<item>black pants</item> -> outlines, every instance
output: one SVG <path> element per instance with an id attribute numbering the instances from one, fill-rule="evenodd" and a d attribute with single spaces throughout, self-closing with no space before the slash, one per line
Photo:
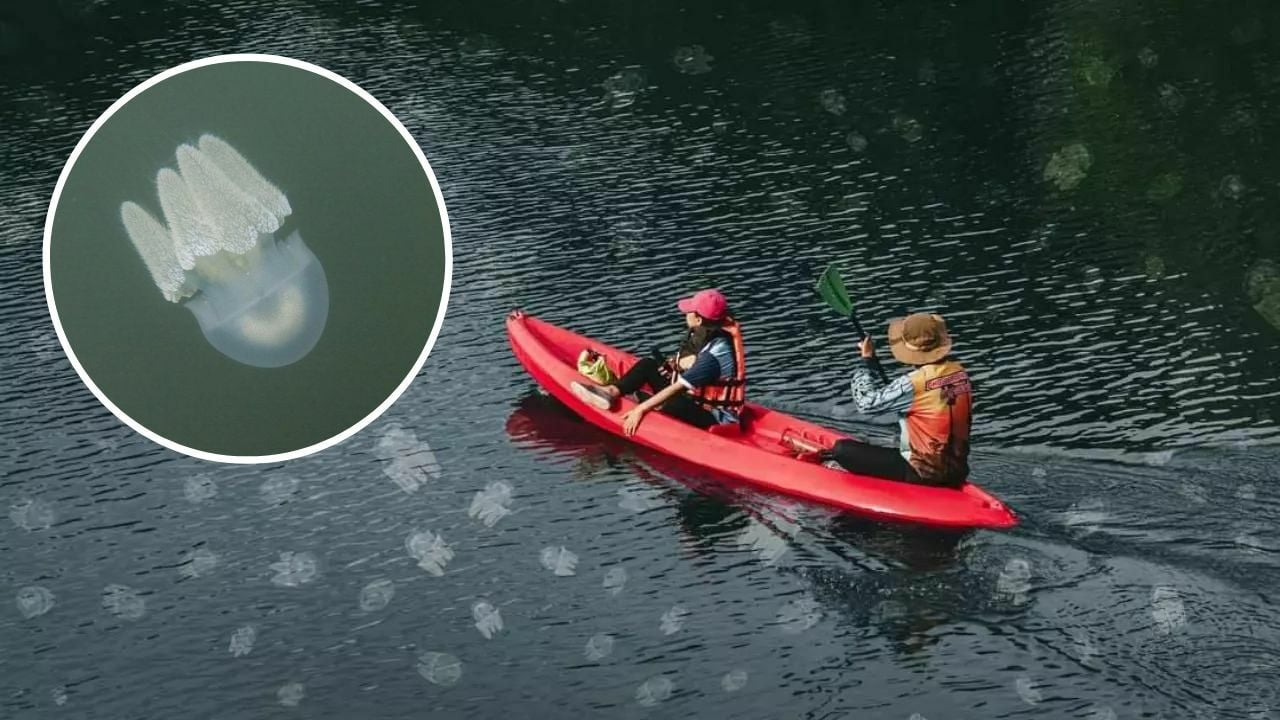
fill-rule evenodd
<path id="1" fill-rule="evenodd" d="M 669 386 L 672 382 L 661 370 L 659 362 L 653 358 L 642 358 L 620 378 L 613 383 L 623 394 L 634 394 L 646 386 L 655 394 Z M 694 426 L 705 429 L 718 424 L 716 416 L 685 395 L 678 395 L 669 399 L 659 408 L 660 412 Z"/>
<path id="2" fill-rule="evenodd" d="M 838 440 L 830 452 L 831 458 L 848 471 L 863 475 L 898 481 L 922 484 L 929 484 L 922 479 L 897 449 L 871 445 L 850 440 Z"/>

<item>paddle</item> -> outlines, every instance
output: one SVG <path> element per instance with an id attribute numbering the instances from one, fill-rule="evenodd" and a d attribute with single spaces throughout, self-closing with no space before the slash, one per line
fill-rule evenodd
<path id="1" fill-rule="evenodd" d="M 828 305 L 841 315 L 850 319 L 860 339 L 868 336 L 855 314 L 853 304 L 834 262 L 827 267 L 818 280 L 816 291 Z M 876 362 L 876 368 L 882 380 L 887 383 L 889 378 L 881 366 Z"/>

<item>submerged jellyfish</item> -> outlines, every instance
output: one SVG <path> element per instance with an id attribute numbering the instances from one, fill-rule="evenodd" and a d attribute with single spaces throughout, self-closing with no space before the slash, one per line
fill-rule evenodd
<path id="1" fill-rule="evenodd" d="M 686 609 L 679 605 L 674 605 L 667 612 L 662 615 L 660 622 L 660 629 L 664 635 L 671 635 L 677 633 L 682 629 L 691 613 Z"/>
<path id="2" fill-rule="evenodd" d="M 227 142 L 205 133 L 195 145 L 181 144 L 176 152 L 178 170 L 162 168 L 155 179 L 165 224 L 132 200 L 121 203 L 120 212 L 124 227 L 166 300 L 182 304 L 194 314 L 206 339 L 219 352 L 241 363 L 259 367 L 281 367 L 305 357 L 318 342 L 328 315 L 328 284 L 322 266 L 296 230 L 281 241 L 275 236 L 292 210 L 288 199 Z"/>
<path id="3" fill-rule="evenodd" d="M 621 566 L 616 566 L 611 568 L 605 573 L 602 585 L 605 591 L 614 596 L 618 595 L 623 591 L 628 579 L 628 574 L 625 568 Z"/>
<path id="4" fill-rule="evenodd" d="M 668 678 L 660 676 L 654 676 L 641 685 L 636 692 L 636 700 L 641 706 L 652 707 L 670 698 L 674 690 L 674 682 Z"/>
<path id="5" fill-rule="evenodd" d="M 591 637 L 585 645 L 584 654 L 587 659 L 592 662 L 600 662 L 611 655 L 613 651 L 615 643 L 615 639 L 613 635 L 605 633 L 599 633 Z"/>
<path id="6" fill-rule="evenodd" d="M 504 628 L 500 611 L 489 602 L 481 600 L 476 602 L 472 606 L 472 613 L 476 629 L 487 639 L 491 639 Z"/>
<path id="7" fill-rule="evenodd" d="M 723 676 L 721 680 L 721 686 L 727 692 L 735 692 L 744 688 L 748 679 L 748 674 L 746 670 L 738 669 L 730 671 Z"/>
<path id="8" fill-rule="evenodd" d="M 788 603 L 779 610 L 776 621 L 784 633 L 795 635 L 803 632 L 815 626 L 822 618 L 822 612 L 818 602 L 810 598 L 803 598 Z"/>

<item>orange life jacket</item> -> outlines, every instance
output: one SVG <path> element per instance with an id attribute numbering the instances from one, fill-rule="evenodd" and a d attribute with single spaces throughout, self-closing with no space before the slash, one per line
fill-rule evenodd
<path id="1" fill-rule="evenodd" d="M 745 402 L 746 371 L 745 366 L 745 351 L 740 327 L 736 320 L 727 316 L 721 326 L 720 334 L 727 335 L 731 342 L 735 363 L 735 377 L 721 379 L 690 391 L 689 395 L 706 408 L 723 408 L 736 414 L 740 412 Z"/>
<path id="2" fill-rule="evenodd" d="M 971 422 L 972 396 L 970 380 L 962 365 L 949 359 L 915 369 L 910 375 L 915 391 L 913 402 L 902 420 L 904 449 L 909 450 L 909 462 L 921 477 L 929 481 L 958 484 L 967 478 Z"/>

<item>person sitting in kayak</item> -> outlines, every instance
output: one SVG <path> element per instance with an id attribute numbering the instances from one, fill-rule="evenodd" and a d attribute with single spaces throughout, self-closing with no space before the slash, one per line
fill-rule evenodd
<path id="1" fill-rule="evenodd" d="M 623 431 L 627 437 L 635 433 L 646 414 L 655 409 L 684 422 L 703 429 L 724 423 L 738 423 L 744 400 L 745 378 L 745 359 L 741 334 L 737 322 L 729 315 L 727 300 L 718 290 L 704 290 L 678 302 L 678 309 L 684 313 L 688 331 L 676 356 L 663 362 L 657 357 L 642 358 L 614 382 L 603 385 L 571 383 L 571 389 L 579 399 L 603 410 L 611 410 L 618 398 L 635 393 L 647 385 L 654 394 L 623 415 Z"/>
<path id="2" fill-rule="evenodd" d="M 889 322 L 888 333 L 891 352 L 902 363 L 914 366 L 913 370 L 891 382 L 883 381 L 870 335 L 862 339 L 860 349 L 863 364 L 856 368 L 851 383 L 853 398 L 858 411 L 869 413 L 896 410 L 900 416 L 900 447 L 896 449 L 875 446 L 851 440 L 840 440 L 824 456 L 850 472 L 893 480 L 957 488 L 967 480 L 972 398 L 971 385 L 964 367 L 950 355 L 952 344 L 945 322 L 939 315 L 920 313 Z"/>

